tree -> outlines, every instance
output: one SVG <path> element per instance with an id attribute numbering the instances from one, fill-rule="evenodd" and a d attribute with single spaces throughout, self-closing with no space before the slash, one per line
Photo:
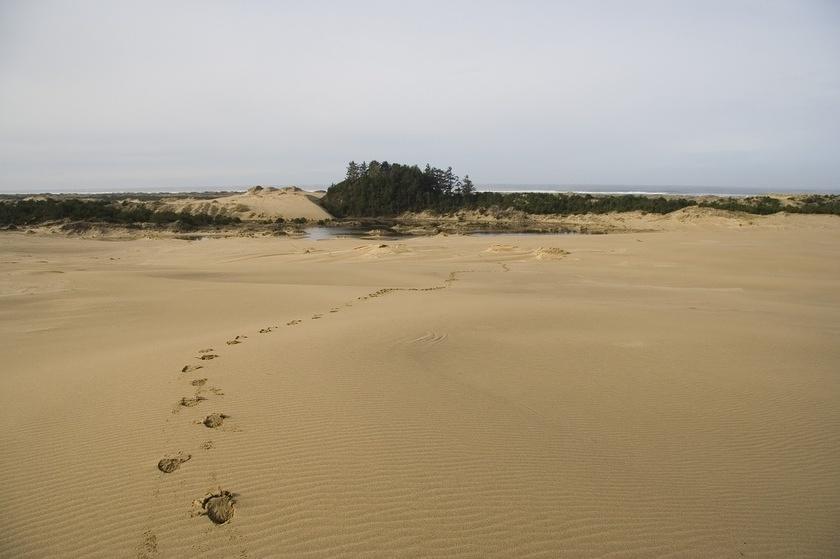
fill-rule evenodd
<path id="1" fill-rule="evenodd" d="M 475 193 L 475 189 L 474 185 L 469 177 L 469 175 L 465 175 L 463 182 L 461 186 L 461 193 L 464 198 L 468 198 Z"/>
<path id="2" fill-rule="evenodd" d="M 447 196 L 451 195 L 455 186 L 457 178 L 454 174 L 450 165 L 444 173 L 442 179 L 442 185 L 443 193 Z"/>
<path id="3" fill-rule="evenodd" d="M 350 161 L 348 164 L 346 174 L 346 180 L 352 181 L 358 179 L 360 175 L 359 168 L 355 161 Z"/>

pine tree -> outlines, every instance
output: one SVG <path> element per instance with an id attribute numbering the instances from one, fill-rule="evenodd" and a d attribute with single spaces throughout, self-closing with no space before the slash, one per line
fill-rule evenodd
<path id="1" fill-rule="evenodd" d="M 448 196 L 452 194 L 455 183 L 457 178 L 454 174 L 451 166 L 446 169 L 443 175 L 443 183 L 442 185 L 443 193 Z"/>
<path id="2" fill-rule="evenodd" d="M 467 174 L 464 178 L 463 183 L 461 187 L 461 193 L 463 197 L 467 198 L 471 196 L 475 193 L 475 188 L 471 180 Z"/>
<path id="3" fill-rule="evenodd" d="M 353 181 L 358 179 L 360 175 L 358 165 L 353 160 L 348 163 L 346 175 L 346 180 Z"/>

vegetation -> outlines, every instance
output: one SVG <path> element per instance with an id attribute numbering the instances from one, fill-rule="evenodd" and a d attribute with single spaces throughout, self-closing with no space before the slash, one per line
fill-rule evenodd
<path id="1" fill-rule="evenodd" d="M 100 199 L 65 198 L 61 199 L 48 198 L 34 200 L 22 199 L 0 202 L 0 226 L 16 225 L 29 225 L 62 220 L 96 222 L 127 225 L 140 223 L 165 224 L 175 224 L 182 228 L 189 228 L 220 225 L 227 225 L 240 222 L 239 218 L 221 215 L 193 214 L 188 212 L 156 211 L 142 205 L 130 203 L 126 201 L 118 202 Z"/>
<path id="2" fill-rule="evenodd" d="M 790 208 L 784 208 L 780 200 L 766 196 L 758 197 L 736 198 L 728 198 L 701 203 L 701 206 L 733 211 L 737 211 L 762 215 L 767 215 L 784 211 L 790 211 Z"/>
<path id="3" fill-rule="evenodd" d="M 753 214 L 766 215 L 781 212 L 811 214 L 829 214 L 840 215 L 840 195 L 813 194 L 795 197 L 795 203 L 791 205 L 784 205 L 779 199 L 766 196 L 758 196 L 739 198 L 727 198 L 700 203 L 701 206 L 734 211 L 739 211 Z"/>
<path id="4" fill-rule="evenodd" d="M 489 208 L 510 209 L 532 214 L 560 214 L 560 215 L 638 211 L 663 214 L 696 204 L 693 200 L 679 198 L 649 197 L 634 195 L 595 196 L 590 194 L 545 193 L 510 193 L 482 192 L 476 194 L 471 207 L 478 208 Z"/>
<path id="5" fill-rule="evenodd" d="M 474 210 L 484 214 L 490 211 L 515 211 L 530 214 L 551 214 L 560 215 L 639 211 L 660 214 L 666 214 L 685 207 L 696 206 L 764 215 L 780 212 L 840 215 L 840 195 L 817 194 L 796 196 L 787 202 L 770 196 L 734 197 L 700 201 L 688 198 L 655 196 L 518 192 L 478 192 L 467 174 L 462 180 L 450 167 L 444 170 L 426 165 L 423 170 L 417 166 L 374 161 L 358 164 L 350 161 L 344 180 L 331 186 L 321 201 L 325 208 L 338 218 L 394 217 L 407 212 L 451 213 L 463 210 Z M 153 209 L 158 202 L 177 195 L 150 194 L 142 201 L 132 194 L 133 201 L 122 199 L 125 195 L 110 194 L 87 197 L 62 195 L 33 199 L 16 196 L 0 196 L 0 227 L 21 226 L 60 221 L 117 224 L 128 226 L 139 224 L 170 225 L 182 230 L 241 223 L 238 217 Z M 275 225 L 290 223 L 298 225 L 307 222 L 302 218 L 288 220 L 278 218 Z M 211 192 L 192 196 L 209 196 Z"/>
<path id="6" fill-rule="evenodd" d="M 829 214 L 840 215 L 840 195 L 833 195 L 813 194 L 802 197 L 799 201 L 800 205 L 794 209 L 786 208 L 786 211 L 799 213 L 818 214 Z"/>
<path id="7" fill-rule="evenodd" d="M 338 217 L 390 217 L 406 212 L 430 211 L 444 213 L 462 210 L 514 210 L 532 214 L 579 214 L 639 211 L 660 214 L 666 214 L 685 207 L 698 206 L 765 215 L 783 211 L 795 213 L 826 213 L 840 215 L 840 195 L 812 195 L 802 198 L 797 205 L 785 205 L 778 199 L 765 196 L 740 198 L 727 198 L 706 202 L 685 198 L 630 195 L 602 195 L 559 193 L 521 193 L 477 192 L 468 175 L 462 180 L 448 168 L 444 171 L 427 165 L 422 171 L 417 165 L 405 165 L 374 161 L 360 164 L 350 161 L 345 180 L 331 186 L 322 200 L 326 209 Z"/>
<path id="8" fill-rule="evenodd" d="M 416 164 L 412 166 L 373 161 L 359 165 L 351 161 L 348 166 L 345 180 L 332 186 L 321 200 L 326 209 L 337 216 L 372 217 L 397 215 L 404 212 L 429 210 L 441 212 L 454 211 L 467 205 L 476 191 L 468 175 L 462 180 L 452 172 L 451 167 L 444 171 L 427 165 L 422 171 Z"/>

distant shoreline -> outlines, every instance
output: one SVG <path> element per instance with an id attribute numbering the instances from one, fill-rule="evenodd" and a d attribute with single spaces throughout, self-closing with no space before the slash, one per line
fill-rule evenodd
<path id="1" fill-rule="evenodd" d="M 822 194 L 833 195 L 840 194 L 840 188 L 827 188 L 772 190 L 749 188 L 732 188 L 693 186 L 689 187 L 661 187 L 641 185 L 524 185 L 491 184 L 477 186 L 477 192 L 518 193 L 550 193 L 583 194 L 611 196 L 632 195 L 640 196 L 727 197 L 771 196 L 795 196 L 813 194 Z M 0 198 L 9 197 L 44 196 L 154 196 L 214 196 L 245 193 L 250 187 L 231 187 L 184 189 L 89 190 L 60 190 L 0 192 Z M 294 185 L 307 193 L 324 192 L 330 185 Z"/>

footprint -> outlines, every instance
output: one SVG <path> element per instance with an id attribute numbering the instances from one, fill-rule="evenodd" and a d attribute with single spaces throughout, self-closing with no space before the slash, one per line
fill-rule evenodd
<path id="1" fill-rule="evenodd" d="M 204 385 L 207 381 L 209 379 L 205 378 L 200 378 L 202 379 L 197 379 L 193 380 L 190 384 L 193 386 L 200 387 Z"/>
<path id="2" fill-rule="evenodd" d="M 210 386 L 209 391 L 215 395 L 220 395 L 218 396 L 224 395 L 224 392 L 219 388 L 215 387 L 211 387 Z"/>
<path id="3" fill-rule="evenodd" d="M 216 428 L 220 427 L 223 423 L 225 419 L 229 418 L 230 416 L 223 414 L 213 413 L 215 414 L 208 415 L 202 422 L 206 427 L 211 428 Z"/>
<path id="4" fill-rule="evenodd" d="M 536 260 L 559 260 L 570 254 L 568 251 L 555 247 L 540 247 L 530 252 Z"/>
<path id="5" fill-rule="evenodd" d="M 323 318 L 321 314 L 316 314 L 311 317 L 312 320 Z"/>
<path id="6" fill-rule="evenodd" d="M 197 359 L 204 360 L 211 360 L 219 357 L 219 355 L 215 354 L 205 354 L 197 357 Z"/>
<path id="7" fill-rule="evenodd" d="M 235 495 L 227 490 L 221 490 L 217 493 L 213 493 L 209 494 L 202 499 L 193 502 L 194 510 L 198 510 L 193 515 L 206 516 L 215 524 L 223 524 L 231 520 L 235 511 Z"/>
<path id="8" fill-rule="evenodd" d="M 206 348 L 208 349 L 203 349 L 198 351 L 199 354 L 211 353 L 213 350 L 213 348 Z"/>
<path id="9" fill-rule="evenodd" d="M 490 246 L 482 252 L 489 253 L 511 252 L 519 248 L 519 247 L 515 245 L 495 244 Z"/>
<path id="10" fill-rule="evenodd" d="M 190 460 L 192 455 L 179 453 L 176 457 L 165 457 L 158 462 L 157 466 L 160 471 L 164 473 L 171 473 L 179 469 L 181 464 Z"/>
<path id="11" fill-rule="evenodd" d="M 268 333 L 272 332 L 272 327 L 267 327 L 259 330 L 259 333 Z"/>
<path id="12" fill-rule="evenodd" d="M 226 341 L 227 346 L 228 345 L 234 345 L 242 343 L 241 339 L 242 337 L 237 335 L 234 339 Z"/>
<path id="13" fill-rule="evenodd" d="M 333 308 L 328 312 L 332 313 L 336 313 L 339 312 L 339 309 L 337 308 Z"/>
<path id="14" fill-rule="evenodd" d="M 199 365 L 185 365 L 181 370 L 182 373 L 194 371 L 203 368 L 203 366 Z"/>
<path id="15" fill-rule="evenodd" d="M 287 326 L 293 326 L 301 323 L 302 321 L 298 319 L 297 319 L 286 323 Z"/>
<path id="16" fill-rule="evenodd" d="M 216 447 L 212 440 L 208 440 L 201 444 L 201 448 L 205 450 L 210 450 Z"/>
<path id="17" fill-rule="evenodd" d="M 180 401 L 179 400 L 179 405 L 185 407 L 193 407 L 197 405 L 202 401 L 206 400 L 206 398 L 198 395 L 191 397 L 182 397 Z"/>
<path id="18" fill-rule="evenodd" d="M 158 555 L 157 538 L 155 534 L 152 531 L 148 530 L 143 535 L 143 541 L 138 550 L 138 559 L 149 559 Z"/>

